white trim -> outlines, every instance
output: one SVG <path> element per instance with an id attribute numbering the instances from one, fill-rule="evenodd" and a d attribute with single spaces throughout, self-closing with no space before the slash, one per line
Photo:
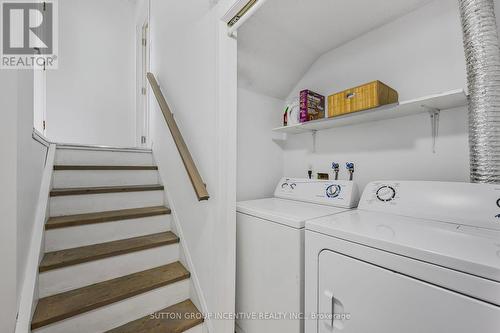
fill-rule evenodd
<path id="1" fill-rule="evenodd" d="M 36 130 L 41 134 L 46 135 L 46 122 L 47 118 L 46 103 L 47 95 L 46 90 L 46 73 L 47 71 L 42 68 L 36 68 L 36 65 L 33 70 L 34 78 L 34 85 L 33 94 L 34 98 L 33 113 L 33 125 Z M 37 2 L 42 3 L 42 0 L 37 0 Z"/>
<path id="2" fill-rule="evenodd" d="M 190 273 L 190 278 L 198 301 L 201 308 L 200 311 L 205 314 L 209 313 L 208 307 L 194 264 L 188 247 L 186 243 L 186 239 L 183 232 L 182 226 L 176 213 L 176 209 L 173 200 L 169 200 L 171 197 L 167 186 L 164 187 L 164 192 L 166 196 L 166 202 L 171 211 L 171 215 L 173 226 L 171 224 L 171 229 L 175 232 L 180 239 L 180 248 L 187 266 L 187 268 Z M 215 332 L 213 327 L 212 318 L 206 317 L 204 322 L 209 332 Z M 160 178 L 162 173 L 162 167 L 158 160 L 154 159 L 156 165 L 157 165 Z M 160 180 L 162 184 L 165 184 L 164 180 Z M 154 158 L 154 152 L 152 157 Z"/>
<path id="3" fill-rule="evenodd" d="M 34 226 L 30 244 L 26 269 L 25 277 L 22 285 L 18 315 L 15 332 L 18 333 L 25 333 L 30 332 L 30 326 L 33 309 L 38 297 L 37 285 L 38 267 L 44 250 L 43 245 L 44 228 L 46 220 L 49 214 L 48 208 L 49 200 L 49 194 L 51 187 L 56 148 L 56 144 L 50 144 L 49 147 L 43 173 L 35 216 Z"/>
<path id="4" fill-rule="evenodd" d="M 48 148 L 54 142 L 52 142 L 48 139 L 41 133 L 35 128 L 33 128 L 32 137 L 34 140 L 40 143 Z"/>
<path id="5" fill-rule="evenodd" d="M 219 21 L 217 27 L 217 39 L 218 43 L 216 68 L 217 82 L 217 103 L 216 107 L 217 145 L 217 161 L 218 179 L 216 192 L 218 196 L 215 201 L 217 203 L 215 219 L 217 223 L 212 232 L 223 238 L 213 247 L 220 259 L 216 261 L 214 269 L 219 272 L 222 277 L 216 281 L 217 290 L 224 290 L 224 297 L 219 297 L 216 301 L 218 311 L 235 312 L 235 282 L 236 260 L 236 186 L 237 150 L 236 142 L 237 135 L 237 109 L 237 41 L 227 35 L 227 26 L 225 22 Z M 235 320 L 225 320 L 218 324 L 218 332 L 234 332 Z M 259 6 L 265 0 L 260 0 L 252 9 Z M 224 8 L 219 8 L 221 15 Z"/>

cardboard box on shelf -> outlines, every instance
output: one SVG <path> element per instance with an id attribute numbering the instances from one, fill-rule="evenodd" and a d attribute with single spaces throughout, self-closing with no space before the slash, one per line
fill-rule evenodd
<path id="1" fill-rule="evenodd" d="M 325 97 L 319 94 L 309 90 L 304 90 L 300 92 L 300 121 L 301 123 L 313 120 L 321 119 L 325 117 Z"/>

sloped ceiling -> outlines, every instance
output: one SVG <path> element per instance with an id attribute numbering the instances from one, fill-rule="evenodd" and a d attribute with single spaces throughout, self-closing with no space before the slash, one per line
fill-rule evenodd
<path id="1" fill-rule="evenodd" d="M 294 86 L 320 56 L 337 47 L 424 5 L 431 0 L 309 0 L 268 0 L 238 31 L 238 64 L 239 86 L 251 90 L 284 100 Z"/>

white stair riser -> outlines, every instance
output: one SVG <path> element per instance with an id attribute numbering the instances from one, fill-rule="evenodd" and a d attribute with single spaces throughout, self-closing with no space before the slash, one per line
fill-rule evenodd
<path id="1" fill-rule="evenodd" d="M 154 170 L 66 170 L 62 171 L 55 171 L 53 178 L 53 187 L 56 188 L 94 187 L 103 186 L 115 186 L 138 185 L 150 185 L 159 184 L 159 178 L 158 171 Z"/>
<path id="2" fill-rule="evenodd" d="M 172 244 L 150 249 L 126 254 L 89 262 L 48 271 L 39 274 L 39 293 L 40 297 L 44 297 L 75 289 L 123 276 L 146 270 L 168 264 L 177 261 L 179 256 L 179 244 Z"/>
<path id="3" fill-rule="evenodd" d="M 111 151 L 88 150 L 78 149 L 57 149 L 56 153 L 55 164 L 72 165 L 154 165 L 154 160 L 151 152 L 133 152 Z"/>
<path id="4" fill-rule="evenodd" d="M 203 333 L 208 332 L 205 330 L 204 332 L 204 325 L 202 324 L 199 325 L 194 327 L 186 331 L 183 332 L 186 333 Z"/>
<path id="5" fill-rule="evenodd" d="M 145 316 L 188 299 L 189 291 L 189 280 L 183 280 L 183 281 L 172 284 L 131 298 L 96 309 L 41 328 L 33 332 L 38 333 L 95 333 L 109 330 Z"/>
<path id="6" fill-rule="evenodd" d="M 147 217 L 142 218 L 101 223 L 70 227 L 46 230 L 45 235 L 45 252 L 55 251 L 77 247 L 108 242 L 116 240 L 125 239 L 163 232 L 171 231 L 171 215 L 161 215 L 157 216 Z"/>
<path id="7" fill-rule="evenodd" d="M 159 206 L 164 204 L 164 195 L 163 191 L 143 191 L 139 192 L 107 193 L 101 194 L 81 195 L 59 196 L 50 198 L 50 216 L 57 216 L 78 214 L 114 210 L 155 206 Z"/>

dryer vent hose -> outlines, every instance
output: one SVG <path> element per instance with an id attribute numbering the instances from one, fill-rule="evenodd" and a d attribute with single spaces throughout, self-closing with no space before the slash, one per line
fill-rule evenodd
<path id="1" fill-rule="evenodd" d="M 477 183 L 500 183 L 500 50 L 497 27 L 495 17 L 493 0 L 458 0 L 460 9 L 467 70 L 469 97 L 469 130 L 471 181 Z"/>

